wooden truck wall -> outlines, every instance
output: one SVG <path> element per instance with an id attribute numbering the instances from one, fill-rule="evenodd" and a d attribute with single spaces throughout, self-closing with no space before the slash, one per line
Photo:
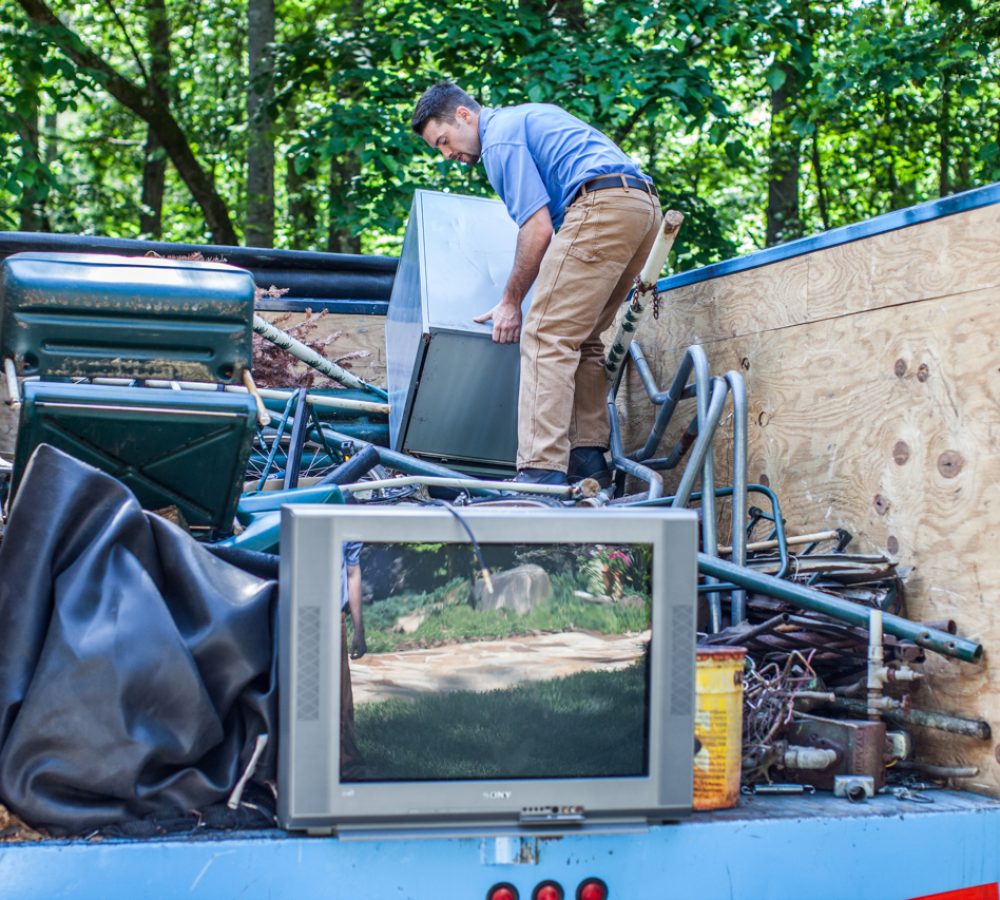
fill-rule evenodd
<path id="1" fill-rule="evenodd" d="M 646 320 L 637 337 L 662 387 L 667 385 L 687 346 L 703 345 L 715 375 L 734 369 L 745 375 L 749 396 L 749 481 L 767 483 L 778 493 L 790 535 L 841 527 L 855 536 L 850 549 L 859 552 L 883 551 L 912 571 L 905 583 L 908 617 L 923 621 L 954 619 L 960 632 L 985 644 L 985 662 L 977 666 L 928 655 L 926 684 L 915 697 L 922 708 L 984 718 L 992 724 L 994 739 L 986 742 L 917 728 L 919 759 L 945 765 L 978 767 L 979 775 L 959 783 L 968 789 L 1000 796 L 1000 670 L 993 661 L 1000 635 L 1000 346 L 1000 205 L 993 203 L 821 249 L 807 239 L 796 243 L 803 250 L 776 262 L 677 287 L 665 293 L 659 321 Z M 641 445 L 651 424 L 652 408 L 634 374 L 619 393 L 627 447 Z M 731 467 L 722 448 L 715 454 L 718 485 L 727 483 Z"/>

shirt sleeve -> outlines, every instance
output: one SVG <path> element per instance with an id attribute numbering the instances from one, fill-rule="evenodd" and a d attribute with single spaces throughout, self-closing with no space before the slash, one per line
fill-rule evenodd
<path id="1" fill-rule="evenodd" d="M 345 541 L 343 545 L 343 562 L 344 566 L 358 566 L 360 563 L 360 556 L 363 544 L 361 542 Z"/>
<path id="2" fill-rule="evenodd" d="M 509 214 L 519 228 L 537 211 L 550 203 L 550 198 L 538 169 L 525 143 L 519 141 L 494 143 L 483 153 L 483 161 L 490 183 L 507 208 Z"/>

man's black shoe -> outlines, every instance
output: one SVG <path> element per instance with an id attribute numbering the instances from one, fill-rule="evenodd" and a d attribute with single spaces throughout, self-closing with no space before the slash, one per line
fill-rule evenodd
<path id="1" fill-rule="evenodd" d="M 542 468 L 526 468 L 519 471 L 512 481 L 516 483 L 529 483 L 553 485 L 567 485 L 568 481 L 565 473 L 561 471 Z"/>
<path id="2" fill-rule="evenodd" d="M 590 478 L 596 480 L 602 488 L 610 487 L 612 479 L 611 472 L 606 462 L 605 453 L 602 449 L 594 447 L 580 447 L 571 450 L 568 471 L 569 479 L 574 482 L 586 478 Z"/>

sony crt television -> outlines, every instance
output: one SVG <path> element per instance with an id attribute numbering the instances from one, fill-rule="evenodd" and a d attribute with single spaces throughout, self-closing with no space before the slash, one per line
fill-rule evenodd
<path id="1" fill-rule="evenodd" d="M 692 799 L 696 570 L 696 515 L 686 510 L 563 508 L 290 505 L 282 509 L 279 664 L 280 727 L 278 796 L 279 824 L 288 829 L 323 833 L 416 826 L 574 828 L 594 824 L 665 821 L 688 813 Z M 352 626 L 349 583 L 360 589 L 365 647 Z"/>

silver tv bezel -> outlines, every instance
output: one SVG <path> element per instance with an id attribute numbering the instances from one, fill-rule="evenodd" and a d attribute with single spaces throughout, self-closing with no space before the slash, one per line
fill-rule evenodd
<path id="1" fill-rule="evenodd" d="M 479 544 L 643 543 L 652 545 L 653 579 L 648 774 L 644 776 L 368 782 L 340 782 L 341 551 L 343 543 L 469 542 L 461 524 L 445 509 L 429 507 L 289 506 L 282 507 L 279 648 L 280 733 L 279 737 L 278 820 L 285 829 L 324 833 L 353 829 L 428 826 L 511 826 L 525 821 L 525 810 L 583 808 L 583 823 L 664 821 L 689 813 L 692 801 L 697 521 L 692 511 L 654 508 L 626 510 L 507 508 L 460 509 Z"/>

